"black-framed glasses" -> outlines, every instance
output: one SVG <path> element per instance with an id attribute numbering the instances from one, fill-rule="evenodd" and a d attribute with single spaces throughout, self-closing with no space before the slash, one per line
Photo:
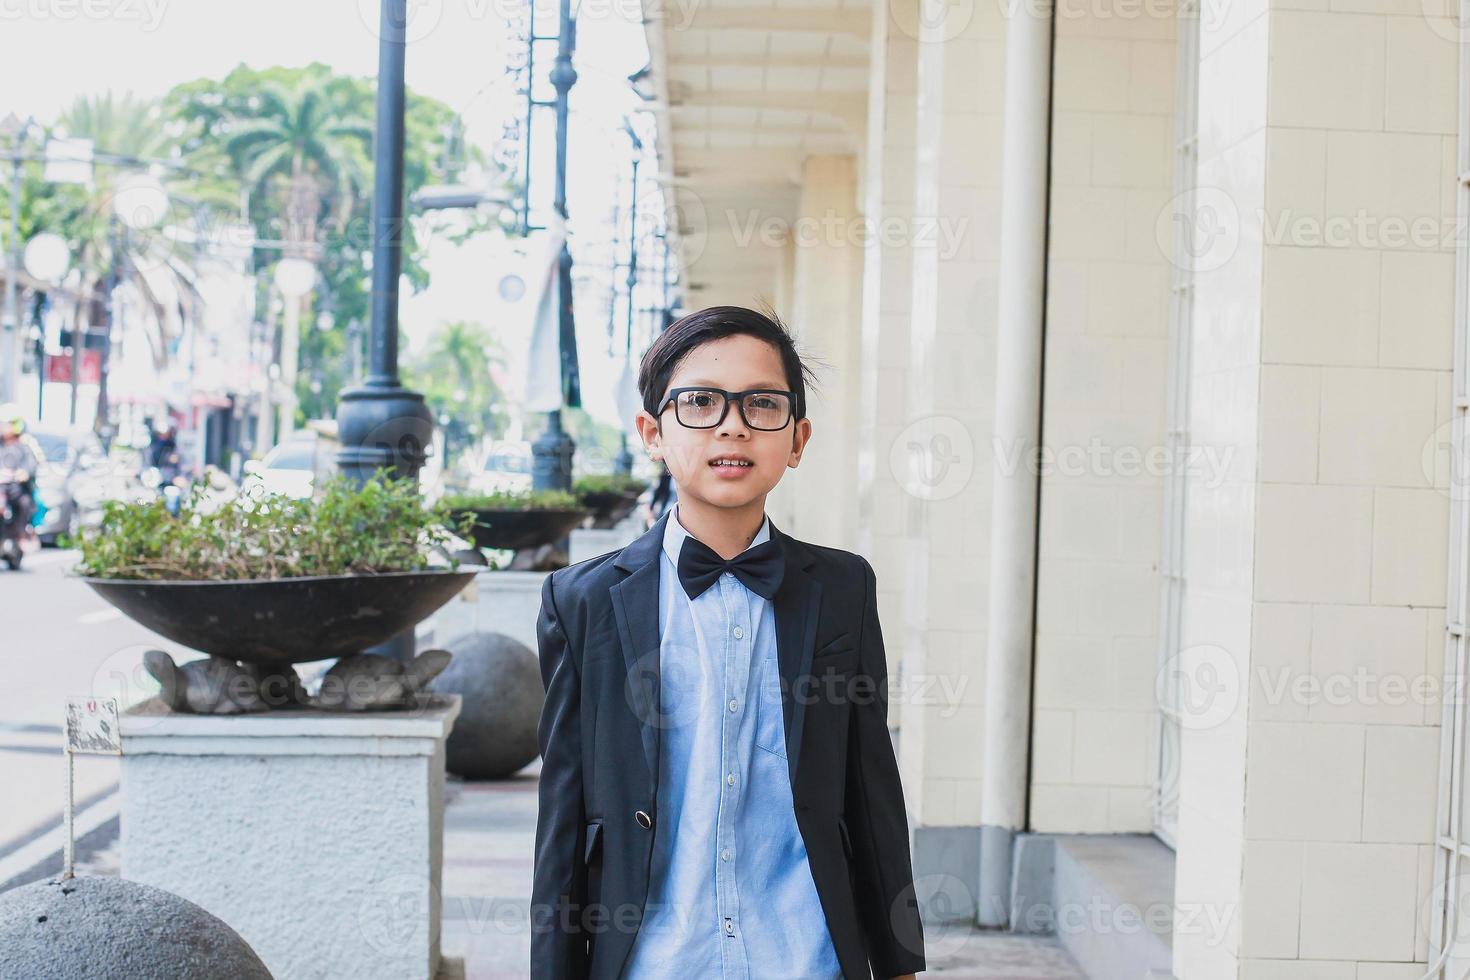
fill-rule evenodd
<path id="1" fill-rule="evenodd" d="M 794 404 L 794 392 L 777 389 L 751 389 L 735 392 L 704 386 L 671 388 L 658 410 L 659 416 L 673 401 L 677 421 L 687 428 L 712 428 L 721 424 L 726 416 L 730 403 L 735 401 L 746 425 L 752 429 L 764 431 L 781 430 L 791 421 Z"/>

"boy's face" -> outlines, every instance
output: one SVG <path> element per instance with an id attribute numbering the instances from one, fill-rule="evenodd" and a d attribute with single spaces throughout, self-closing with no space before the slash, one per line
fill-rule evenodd
<path id="1" fill-rule="evenodd" d="M 664 460 L 678 486 L 679 498 L 692 497 L 718 507 L 741 507 L 768 494 L 781 479 L 787 467 L 796 468 L 811 431 L 810 419 L 791 420 L 780 430 L 752 429 L 743 420 L 737 403 L 731 402 L 721 424 L 710 428 L 687 428 L 678 421 L 673 403 L 667 405 L 658 419 L 642 410 L 635 421 L 651 458 Z M 689 352 L 677 366 L 662 397 L 671 389 L 698 384 L 733 391 L 761 388 L 791 390 L 777 348 L 749 335 L 735 335 L 702 344 Z M 749 467 L 714 467 L 710 461 L 723 454 L 737 454 L 751 461 Z"/>

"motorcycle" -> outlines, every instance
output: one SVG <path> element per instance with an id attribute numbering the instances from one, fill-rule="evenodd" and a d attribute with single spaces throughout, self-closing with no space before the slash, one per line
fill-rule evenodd
<path id="1" fill-rule="evenodd" d="M 0 470 L 0 558 L 9 569 L 18 571 L 24 554 L 23 541 L 30 521 L 22 506 L 25 499 L 26 482 L 21 479 L 23 471 Z"/>
<path id="2" fill-rule="evenodd" d="M 163 454 L 156 464 L 146 467 L 140 474 L 140 482 L 163 499 L 166 509 L 172 514 L 178 514 L 184 494 L 190 489 L 191 481 L 184 472 L 181 454 L 176 449 Z"/>

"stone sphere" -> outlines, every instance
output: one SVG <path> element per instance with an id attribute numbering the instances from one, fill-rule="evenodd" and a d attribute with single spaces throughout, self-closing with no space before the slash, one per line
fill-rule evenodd
<path id="1" fill-rule="evenodd" d="M 508 778 L 538 756 L 537 726 L 544 696 L 537 657 L 528 647 L 508 635 L 488 632 L 470 632 L 438 646 L 454 654 L 450 665 L 429 685 L 433 691 L 462 695 L 463 705 L 446 744 L 446 770 L 467 779 L 478 780 Z"/>
<path id="2" fill-rule="evenodd" d="M 71 878 L 53 877 L 0 893 L 0 977 L 87 977 L 96 980 L 200 980 L 229 977 L 233 980 L 273 980 L 269 971 L 250 947 L 230 926 L 195 904 L 162 889 L 116 877 L 87 875 Z"/>

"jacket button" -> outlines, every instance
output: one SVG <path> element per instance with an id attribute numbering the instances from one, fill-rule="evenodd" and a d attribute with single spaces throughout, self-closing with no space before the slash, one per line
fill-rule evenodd
<path id="1" fill-rule="evenodd" d="M 641 809 L 635 812 L 635 817 L 640 826 L 646 829 L 651 829 L 652 825 L 652 820 L 649 814 Z"/>

